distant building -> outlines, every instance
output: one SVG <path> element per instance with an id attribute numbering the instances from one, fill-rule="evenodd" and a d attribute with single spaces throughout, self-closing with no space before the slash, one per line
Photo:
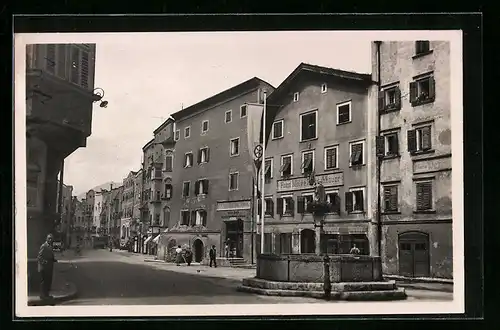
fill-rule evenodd
<path id="1" fill-rule="evenodd" d="M 387 274 L 396 274 L 413 277 L 428 277 L 453 278 L 452 235 L 451 162 L 450 43 L 446 41 L 386 41 L 372 43 L 372 69 L 374 80 L 380 82 L 380 91 L 378 95 L 378 116 L 374 116 L 374 120 L 379 128 L 379 135 L 376 152 L 381 164 L 380 178 L 372 177 L 377 184 L 380 201 L 383 271 Z"/>
<path id="2" fill-rule="evenodd" d="M 269 94 L 274 89 L 270 84 L 257 78 L 253 78 L 173 114 L 176 128 L 174 136 L 175 146 L 172 182 L 173 188 L 170 206 L 170 220 L 168 226 L 168 232 L 163 235 L 161 246 L 171 247 L 177 245 L 187 245 L 193 249 L 195 262 L 207 258 L 210 245 L 216 245 L 219 255 L 223 255 L 225 242 L 229 241 L 235 257 L 245 258 L 249 263 L 252 255 L 252 215 L 251 206 L 254 170 L 248 147 L 247 128 L 248 103 L 257 103 L 261 101 L 262 90 L 266 88 Z"/>
<path id="3" fill-rule="evenodd" d="M 120 223 L 120 245 L 124 247 L 131 238 L 131 232 L 130 228 L 133 223 L 133 213 L 135 198 L 135 179 L 138 172 L 130 171 L 126 178 L 123 179 L 123 187 L 121 216 Z"/>
<path id="4" fill-rule="evenodd" d="M 142 240 L 142 225 L 141 212 L 143 193 L 143 171 L 141 167 L 137 172 L 133 179 L 134 185 L 134 194 L 132 216 L 132 224 L 135 225 L 130 225 L 130 234 L 134 241 L 133 246 L 133 252 L 141 252 Z"/>
<path id="5" fill-rule="evenodd" d="M 260 251 L 262 231 L 259 222 L 256 244 L 259 252 L 281 254 L 316 253 L 347 254 L 355 244 L 366 255 L 377 253 L 371 247 L 376 245 L 375 228 L 372 217 L 369 190 L 374 165 L 368 151 L 369 143 L 368 137 L 369 89 L 373 85 L 370 74 L 362 74 L 302 63 L 286 78 L 268 98 L 266 125 L 267 144 L 265 154 L 265 185 L 264 190 L 265 204 L 264 251 Z M 315 190 L 314 182 L 324 185 L 328 210 L 324 220 L 324 233 L 316 225 L 310 208 Z M 261 211 L 259 202 L 259 216 Z"/>
<path id="6" fill-rule="evenodd" d="M 107 191 L 105 190 L 101 190 L 99 191 L 95 191 L 94 194 L 93 203 L 94 201 L 93 208 L 93 220 L 92 227 L 94 236 L 95 235 L 99 235 L 103 234 L 102 229 L 104 227 L 102 223 L 102 217 L 101 219 L 104 203 L 104 198 L 103 194 Z"/>

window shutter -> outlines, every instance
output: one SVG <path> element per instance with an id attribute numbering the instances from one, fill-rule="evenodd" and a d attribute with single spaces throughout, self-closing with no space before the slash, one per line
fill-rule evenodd
<path id="1" fill-rule="evenodd" d="M 333 212 L 340 214 L 340 207 L 341 203 L 339 194 L 337 193 L 334 194 L 333 208 Z"/>
<path id="2" fill-rule="evenodd" d="M 283 215 L 283 198 L 277 198 L 277 214 L 282 215 Z"/>
<path id="3" fill-rule="evenodd" d="M 194 226 L 196 223 L 196 211 L 192 210 L 194 211 L 191 211 L 190 224 L 190 226 Z"/>
<path id="4" fill-rule="evenodd" d="M 427 150 L 431 149 L 431 127 L 429 126 L 421 129 L 422 133 L 422 148 L 423 150 Z"/>
<path id="5" fill-rule="evenodd" d="M 75 84 L 78 84 L 79 82 L 80 60 L 80 54 L 79 49 L 75 46 L 73 46 L 71 50 L 71 70 L 70 81 Z"/>
<path id="6" fill-rule="evenodd" d="M 207 179 L 203 180 L 203 192 L 204 194 L 208 194 L 209 186 L 209 181 L 210 180 Z"/>
<path id="7" fill-rule="evenodd" d="M 269 212 L 268 212 L 270 216 L 274 216 L 274 202 L 273 200 L 269 200 L 270 207 Z"/>
<path id="8" fill-rule="evenodd" d="M 410 82 L 410 88 L 409 86 L 410 92 L 410 103 L 414 104 L 413 103 L 417 100 L 417 92 L 418 94 L 417 86 L 417 82 Z"/>
<path id="9" fill-rule="evenodd" d="M 199 149 L 198 152 L 198 156 L 197 163 L 199 164 L 201 163 L 202 155 L 202 149 Z"/>
<path id="10" fill-rule="evenodd" d="M 394 146 L 393 144 L 394 149 L 393 150 L 395 154 L 399 155 L 399 137 L 398 139 L 399 134 L 394 134 L 393 137 L 393 142 Z"/>
<path id="11" fill-rule="evenodd" d="M 363 190 L 361 190 L 357 192 L 358 195 L 357 196 L 361 201 L 362 202 L 357 205 L 359 205 L 359 209 L 357 210 L 362 211 L 364 211 L 364 202 L 365 204 L 364 198 L 364 194 Z"/>
<path id="12" fill-rule="evenodd" d="M 376 153 L 378 157 L 383 157 L 385 154 L 385 137 L 383 136 L 376 136 Z"/>
<path id="13" fill-rule="evenodd" d="M 89 67 L 89 53 L 85 51 L 81 51 L 81 59 L 80 84 L 82 88 L 88 89 Z"/>
<path id="14" fill-rule="evenodd" d="M 392 188 L 391 186 L 390 200 L 389 202 L 391 211 L 392 210 L 395 211 L 398 209 L 398 190 L 397 186 L 393 186 Z"/>
<path id="15" fill-rule="evenodd" d="M 385 94 L 386 93 L 382 92 L 378 99 L 378 103 L 379 111 L 382 112 L 385 110 Z"/>
<path id="16" fill-rule="evenodd" d="M 417 150 L 416 131 L 417 130 L 408 130 L 407 133 L 407 137 L 408 151 L 410 152 L 414 152 Z"/>
<path id="17" fill-rule="evenodd" d="M 418 183 L 416 186 L 416 206 L 417 210 L 422 210 L 426 208 L 424 208 L 423 197 L 423 185 L 422 183 Z"/>
<path id="18" fill-rule="evenodd" d="M 302 214 L 306 213 L 305 212 L 305 197 L 303 196 L 298 196 L 297 199 L 297 213 Z"/>
<path id="19" fill-rule="evenodd" d="M 390 207 L 390 201 L 391 191 L 391 187 L 384 187 L 384 194 L 383 194 L 385 210 L 386 211 L 392 210 Z"/>
<path id="20" fill-rule="evenodd" d="M 432 183 L 428 182 L 423 182 L 425 183 L 418 183 L 417 186 L 417 210 L 427 210 L 432 209 Z"/>
<path id="21" fill-rule="evenodd" d="M 308 123 L 307 116 L 302 116 L 302 125 L 301 130 L 302 136 L 302 140 L 304 140 L 308 139 L 308 129 L 307 131 Z"/>
<path id="22" fill-rule="evenodd" d="M 257 213 L 260 217 L 262 213 L 261 209 L 262 211 L 262 201 L 260 198 L 257 202 Z"/>
<path id="23" fill-rule="evenodd" d="M 429 80 L 429 99 L 434 100 L 435 98 L 435 81 L 434 77 L 430 77 Z"/>
<path id="24" fill-rule="evenodd" d="M 210 154 L 210 148 L 207 147 L 206 150 L 206 162 L 209 162 Z"/>
<path id="25" fill-rule="evenodd" d="M 352 192 L 345 192 L 345 208 L 347 213 L 351 213 L 353 210 L 353 197 Z"/>
<path id="26" fill-rule="evenodd" d="M 395 110 L 400 110 L 401 108 L 401 91 L 399 87 L 396 87 L 395 90 Z"/>

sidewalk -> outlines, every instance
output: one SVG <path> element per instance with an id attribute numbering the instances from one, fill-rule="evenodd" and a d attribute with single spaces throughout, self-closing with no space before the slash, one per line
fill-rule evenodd
<path id="1" fill-rule="evenodd" d="M 384 279 L 395 280 L 397 285 L 397 286 L 407 288 L 420 290 L 435 291 L 453 293 L 453 280 L 448 279 L 428 278 L 410 278 L 402 276 L 394 275 L 384 275 Z"/>
<path id="2" fill-rule="evenodd" d="M 54 270 L 52 286 L 50 294 L 54 298 L 50 300 L 42 300 L 39 296 L 39 292 L 28 292 L 28 306 L 35 306 L 54 305 L 60 302 L 72 299 L 76 297 L 77 293 L 77 289 L 75 285 L 68 280 L 68 272 L 71 271 L 72 264 L 62 260 L 61 263 L 56 263 L 54 266 Z"/>

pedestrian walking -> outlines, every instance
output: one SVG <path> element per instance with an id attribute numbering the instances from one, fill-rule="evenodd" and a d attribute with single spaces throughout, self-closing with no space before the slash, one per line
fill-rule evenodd
<path id="1" fill-rule="evenodd" d="M 356 255 L 360 254 L 360 250 L 356 247 L 356 244 L 353 244 L 353 246 L 350 250 L 350 254 L 354 254 Z"/>
<path id="2" fill-rule="evenodd" d="M 210 267 L 212 267 L 212 263 L 216 269 L 217 266 L 216 261 L 216 248 L 213 244 L 209 252 L 210 263 Z"/>
<path id="3" fill-rule="evenodd" d="M 52 246 L 53 242 L 53 235 L 48 233 L 46 240 L 40 247 L 37 259 L 38 263 L 38 270 L 40 277 L 40 298 L 43 299 L 51 298 L 50 293 L 52 283 L 53 271 L 53 266 L 57 261 L 55 258 Z"/>
<path id="4" fill-rule="evenodd" d="M 225 257 L 228 258 L 229 258 L 230 245 L 229 244 L 229 238 L 228 240 L 225 244 L 225 248 L 224 246 L 225 252 Z"/>
<path id="5" fill-rule="evenodd" d="M 187 250 L 186 248 L 185 255 L 185 260 L 187 264 L 187 266 L 191 266 L 189 265 L 191 264 L 193 255 L 191 250 L 190 249 L 189 247 Z"/>
<path id="6" fill-rule="evenodd" d="M 175 251 L 176 253 L 176 263 L 178 267 L 182 261 L 183 257 L 182 255 L 183 249 L 182 251 L 181 245 L 178 245 L 178 246 Z"/>

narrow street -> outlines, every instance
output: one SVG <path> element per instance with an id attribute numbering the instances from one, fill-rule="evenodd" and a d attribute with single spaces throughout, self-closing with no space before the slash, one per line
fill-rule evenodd
<path id="1" fill-rule="evenodd" d="M 81 256 L 74 256 L 72 251 L 65 252 L 59 259 L 61 263 L 69 263 L 67 276 L 76 286 L 78 290 L 78 297 L 61 305 L 150 305 L 205 304 L 261 304 L 284 303 L 327 303 L 313 298 L 263 296 L 235 291 L 242 277 L 228 278 L 207 276 L 207 266 L 200 266 L 192 265 L 187 273 L 184 265 L 177 268 L 173 265 L 155 262 L 143 262 L 146 256 L 123 252 L 103 250 L 84 250 Z M 408 289 L 408 303 L 415 301 L 448 301 L 452 299 L 452 293 L 436 292 L 421 290 Z M 329 303 L 347 303 L 343 301 Z"/>

